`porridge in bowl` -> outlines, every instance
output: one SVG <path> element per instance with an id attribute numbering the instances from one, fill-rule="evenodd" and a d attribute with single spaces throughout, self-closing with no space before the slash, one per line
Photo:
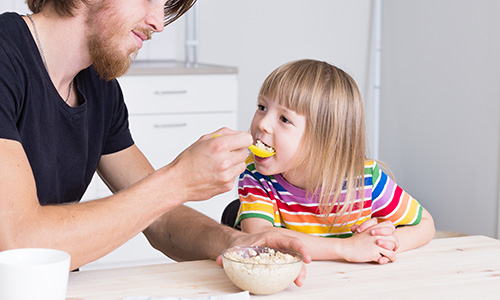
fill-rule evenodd
<path id="1" fill-rule="evenodd" d="M 295 279 L 298 275 L 302 267 L 302 256 L 297 252 L 286 250 L 277 250 L 266 247 L 235 247 L 224 250 L 222 255 L 224 269 L 228 277 L 236 286 L 253 294 L 270 294 L 278 292 L 288 287 Z"/>

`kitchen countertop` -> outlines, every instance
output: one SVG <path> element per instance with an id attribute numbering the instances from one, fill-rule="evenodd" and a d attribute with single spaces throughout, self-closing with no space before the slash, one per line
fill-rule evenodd
<path id="1" fill-rule="evenodd" d="M 191 66 L 186 66 L 185 62 L 181 61 L 161 60 L 136 60 L 138 61 L 133 61 L 129 70 L 125 75 L 176 75 L 211 74 L 236 74 L 239 70 L 235 67 L 199 63 L 197 67 Z"/>
<path id="2" fill-rule="evenodd" d="M 291 285 L 283 291 L 272 295 L 262 296 L 251 295 L 251 299 L 273 299 L 277 300 L 310 299 L 498 299 L 500 292 L 500 240 L 481 236 L 468 236 L 466 237 L 434 239 L 426 246 L 399 254 L 396 262 L 383 265 L 372 263 L 352 263 L 332 261 L 315 261 L 307 266 L 307 276 L 303 286 L 299 288 Z M 132 295 L 138 296 L 163 297 L 170 296 L 181 297 L 197 297 L 241 292 L 228 278 L 220 267 L 210 260 L 103 270 L 72 272 L 69 277 L 67 300 L 89 300 L 93 299 L 120 300 Z"/>

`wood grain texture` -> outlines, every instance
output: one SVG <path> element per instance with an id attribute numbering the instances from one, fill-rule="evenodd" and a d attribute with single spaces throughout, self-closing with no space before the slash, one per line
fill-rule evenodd
<path id="1" fill-rule="evenodd" d="M 307 277 L 303 287 L 290 286 L 285 290 L 277 294 L 265 296 L 251 296 L 252 299 L 410 299 L 500 299 L 500 241 L 483 236 L 468 236 L 464 237 L 436 239 L 424 247 L 399 254 L 397 262 L 384 265 L 365 263 L 354 263 L 323 261 L 316 261 L 307 266 Z M 132 295 L 140 295 L 157 297 L 168 296 L 197 297 L 239 292 L 240 290 L 231 283 L 221 268 L 216 265 L 214 261 L 205 260 L 199 261 L 116 269 L 78 272 L 70 274 L 68 290 L 68 297 L 82 300 L 103 299 L 120 299 Z"/>

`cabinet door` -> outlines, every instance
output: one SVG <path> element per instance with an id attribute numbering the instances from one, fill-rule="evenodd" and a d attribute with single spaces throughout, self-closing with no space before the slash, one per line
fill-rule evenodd
<path id="1" fill-rule="evenodd" d="M 153 75 L 148 76 L 140 75 L 128 75 L 121 78 L 119 80 L 130 115 L 143 114 L 169 114 L 176 113 L 183 114 L 187 113 L 230 112 L 236 112 L 237 108 L 237 79 L 235 74 L 203 74 L 199 75 L 171 75 L 167 76 Z"/>
<path id="2" fill-rule="evenodd" d="M 236 113 L 205 113 L 207 114 L 167 115 L 157 115 L 131 116 L 129 117 L 131 131 L 136 144 L 152 164 L 155 170 L 171 162 L 176 156 L 193 143 L 202 135 L 213 131 L 223 126 L 226 126 L 234 128 L 236 124 Z M 217 196 L 207 201 L 199 202 L 188 202 L 186 205 L 190 206 L 219 221 L 223 210 L 229 202 L 237 197 L 236 186 L 231 192 Z"/>
<path id="3" fill-rule="evenodd" d="M 201 75 L 185 76 L 123 76 L 120 81 L 129 111 L 130 129 L 135 143 L 148 159 L 156 170 L 168 164 L 178 155 L 203 135 L 214 131 L 222 127 L 237 128 L 236 112 L 237 84 L 235 75 Z M 123 266 L 129 266 L 170 262 L 173 261 L 152 247 L 141 232 L 134 238 L 104 257 L 83 267 L 82 269 L 96 269 Z M 186 205 L 195 209 L 219 222 L 221 214 L 228 203 L 237 197 L 237 187 L 235 183 L 232 191 L 204 201 L 186 203 Z M 106 186 L 96 175 L 84 197 L 85 200 L 100 198 L 110 194 Z"/>
<path id="4" fill-rule="evenodd" d="M 160 168 L 173 160 L 177 155 L 194 142 L 202 135 L 215 130 L 223 126 L 236 127 L 236 113 L 209 113 L 205 114 L 148 115 L 130 116 L 130 128 L 136 144 L 150 161 L 155 169 Z M 152 248 L 142 232 L 135 237 L 104 257 L 83 267 L 82 270 L 86 270 L 160 263 L 174 262 L 160 252 Z M 237 197 L 237 188 L 236 183 L 232 191 L 217 196 L 209 200 L 197 202 L 189 202 L 185 204 L 199 211 L 218 221 L 225 207 L 229 202 Z M 101 197 L 109 192 L 102 181 L 97 177 L 92 183 L 98 191 L 96 196 Z"/>

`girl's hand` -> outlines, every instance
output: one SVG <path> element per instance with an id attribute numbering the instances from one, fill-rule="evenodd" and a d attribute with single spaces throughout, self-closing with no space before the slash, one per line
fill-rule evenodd
<path id="1" fill-rule="evenodd" d="M 360 233 L 355 232 L 352 237 L 342 240 L 344 244 L 340 247 L 345 250 L 340 255 L 350 262 L 376 262 L 380 264 L 383 264 L 396 261 L 396 253 L 389 245 L 395 243 L 395 235 L 391 236 L 382 236 L 372 235 L 368 229 Z"/>
<path id="2" fill-rule="evenodd" d="M 351 231 L 355 233 L 361 233 L 369 230 L 369 232 L 372 236 L 376 236 L 389 237 L 389 239 L 385 238 L 376 239 L 376 243 L 379 247 L 396 252 L 399 249 L 400 243 L 398 238 L 395 234 L 395 228 L 392 222 L 386 221 L 379 223 L 376 218 L 372 218 L 359 225 L 352 225 Z M 381 256 L 378 261 L 379 263 L 383 264 L 392 260 L 384 256 Z"/>
<path id="3" fill-rule="evenodd" d="M 351 230 L 353 233 L 358 232 L 356 233 L 361 233 L 370 228 L 378 224 L 378 222 L 377 218 L 372 218 L 366 221 L 361 224 L 356 224 L 351 227 Z"/>
<path id="4" fill-rule="evenodd" d="M 385 248 L 390 250 L 397 251 L 400 245 L 399 240 L 395 234 L 395 227 L 392 222 L 386 221 L 379 223 L 376 218 L 372 218 L 359 225 L 353 225 L 350 230 L 355 233 L 361 233 L 368 230 L 372 236 L 388 236 L 386 237 L 393 236 L 391 243 L 384 239 L 376 242 L 381 246 Z"/>

